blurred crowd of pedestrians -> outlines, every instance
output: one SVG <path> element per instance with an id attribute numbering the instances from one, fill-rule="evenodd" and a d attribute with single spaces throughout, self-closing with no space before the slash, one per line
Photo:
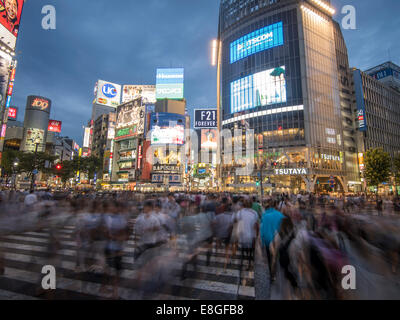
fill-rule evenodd
<path id="1" fill-rule="evenodd" d="M 206 253 L 206 264 L 209 265 L 212 251 L 224 254 L 224 270 L 238 254 L 240 258 L 240 269 L 254 270 L 256 244 L 258 240 L 268 261 L 267 275 L 272 285 L 277 279 L 277 269 L 285 282 L 283 297 L 287 299 L 344 299 L 349 298 L 341 289 L 341 270 L 349 261 L 348 243 L 356 246 L 360 253 L 370 260 L 370 245 L 380 251 L 382 257 L 390 267 L 390 272 L 397 273 L 400 248 L 400 225 L 397 220 L 388 220 L 378 216 L 392 216 L 399 212 L 399 199 L 368 198 L 364 195 L 331 197 L 327 195 L 301 194 L 278 194 L 261 199 L 251 195 L 177 193 L 150 195 L 129 192 L 109 193 L 52 193 L 47 191 L 25 193 L 13 191 L 2 191 L 0 195 L 0 235 L 43 229 L 49 230 L 48 256 L 55 265 L 62 262 L 57 260 L 57 252 L 63 248 L 58 231 L 65 226 L 73 226 L 73 234 L 76 245 L 76 272 L 91 272 L 104 275 L 101 292 L 117 299 L 125 257 L 134 264 L 134 278 L 142 294 L 141 298 L 155 298 L 160 287 L 168 284 L 178 270 L 180 280 L 186 279 L 189 265 L 196 271 L 200 253 Z M 4 272 L 0 247 L 0 274 Z"/>

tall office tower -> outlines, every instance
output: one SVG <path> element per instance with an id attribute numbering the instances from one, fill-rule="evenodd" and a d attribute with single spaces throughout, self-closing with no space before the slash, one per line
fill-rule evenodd
<path id="1" fill-rule="evenodd" d="M 348 191 L 350 178 L 357 181 L 355 147 L 348 139 L 354 124 L 350 123 L 342 124 L 346 114 L 346 95 L 342 94 L 349 84 L 344 80 L 348 75 L 347 51 L 338 25 L 332 17 L 335 12 L 329 1 L 321 0 L 222 0 L 220 5 L 218 71 L 219 119 L 220 129 L 253 129 L 258 147 L 255 153 L 255 170 L 251 175 L 241 176 L 235 173 L 235 162 L 222 164 L 220 174 L 226 190 L 251 191 L 261 175 L 266 191 L 293 192 L 304 191 Z M 224 145 L 220 156 L 224 155 Z"/>

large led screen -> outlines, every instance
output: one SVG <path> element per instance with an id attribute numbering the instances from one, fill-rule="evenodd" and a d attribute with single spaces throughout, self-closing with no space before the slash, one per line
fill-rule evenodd
<path id="1" fill-rule="evenodd" d="M 231 83 L 231 113 L 235 113 L 261 106 L 283 103 L 287 101 L 285 70 L 285 65 L 277 68 L 267 70 L 242 78 Z"/>
<path id="2" fill-rule="evenodd" d="M 151 145 L 164 144 L 170 144 L 183 145 L 184 143 L 185 117 L 181 115 L 169 113 L 153 113 L 150 120 L 151 122 Z"/>
<path id="3" fill-rule="evenodd" d="M 277 23 L 273 24 L 257 30 L 238 39 L 230 44 L 230 62 L 233 63 L 246 57 L 251 55 L 274 47 L 279 46 L 284 44 L 283 29 L 283 25 L 282 21 Z"/>
<path id="4" fill-rule="evenodd" d="M 163 99 L 183 99 L 184 95 L 184 68 L 176 68 L 174 69 L 157 69 L 156 90 L 156 100 Z"/>

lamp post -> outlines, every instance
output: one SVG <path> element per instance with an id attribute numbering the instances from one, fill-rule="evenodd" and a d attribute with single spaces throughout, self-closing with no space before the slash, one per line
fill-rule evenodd
<path id="1" fill-rule="evenodd" d="M 30 191 L 34 191 L 34 183 L 35 177 L 37 173 L 37 155 L 38 147 L 40 143 L 39 139 L 35 140 L 35 144 L 34 161 L 34 169 L 32 173 L 31 183 L 30 187 Z"/>
<path id="2" fill-rule="evenodd" d="M 12 185 L 12 189 L 16 190 L 16 168 L 17 168 L 19 164 L 19 160 L 17 157 L 14 161 L 13 166 L 13 170 Z"/>

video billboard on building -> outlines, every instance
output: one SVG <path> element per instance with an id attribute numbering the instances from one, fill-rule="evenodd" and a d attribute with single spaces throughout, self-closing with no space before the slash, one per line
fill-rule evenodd
<path id="1" fill-rule="evenodd" d="M 98 80 L 97 85 L 95 92 L 96 98 L 96 103 L 102 105 L 104 105 L 110 107 L 116 107 L 121 104 L 121 85 L 116 84 L 109 82 L 104 81 L 102 80 Z"/>
<path id="2" fill-rule="evenodd" d="M 242 37 L 238 39 L 230 44 L 230 62 L 233 63 L 246 57 L 251 55 L 274 47 L 279 46 L 284 44 L 283 29 L 283 25 L 282 21 L 277 23 L 273 24 L 257 30 Z"/>
<path id="3" fill-rule="evenodd" d="M 140 135 L 144 133 L 145 117 L 145 107 L 142 103 L 142 99 L 139 98 L 118 107 L 117 112 L 116 130 L 115 137 L 116 139 L 121 138 L 121 128 L 129 129 L 130 136 Z"/>
<path id="4" fill-rule="evenodd" d="M 149 104 L 156 103 L 156 86 L 152 85 L 124 85 L 123 88 L 122 99 L 122 103 L 126 103 L 139 98 L 142 98 L 144 104 Z"/>
<path id="5" fill-rule="evenodd" d="M 55 120 L 49 120 L 48 131 L 49 132 L 61 133 L 62 123 L 61 121 Z"/>
<path id="6" fill-rule="evenodd" d="M 217 150 L 217 137 L 218 139 L 217 130 L 215 129 L 202 129 L 201 132 L 201 149 L 212 150 Z"/>
<path id="7" fill-rule="evenodd" d="M 0 34 L 2 38 L 1 40 L 13 50 L 15 49 L 17 37 L 19 32 L 21 16 L 24 3 L 24 0 L 0 0 Z"/>
<path id="8" fill-rule="evenodd" d="M 156 100 L 165 99 L 184 99 L 184 68 L 178 68 L 170 69 L 157 69 L 156 88 Z"/>
<path id="9" fill-rule="evenodd" d="M 218 126 L 217 123 L 217 109 L 195 109 L 194 112 L 194 127 L 195 129 L 208 128 L 215 128 Z"/>
<path id="10" fill-rule="evenodd" d="M 285 65 L 277 68 L 267 70 L 254 74 L 248 76 L 235 81 L 231 82 L 231 113 L 235 113 L 261 106 L 283 103 L 287 102 L 285 69 Z"/>
<path id="11" fill-rule="evenodd" d="M 182 115 L 170 113 L 153 113 L 150 120 L 151 122 L 150 128 L 151 132 L 151 145 L 164 144 L 170 144 L 183 145 L 185 136 L 184 135 L 186 118 Z"/>

